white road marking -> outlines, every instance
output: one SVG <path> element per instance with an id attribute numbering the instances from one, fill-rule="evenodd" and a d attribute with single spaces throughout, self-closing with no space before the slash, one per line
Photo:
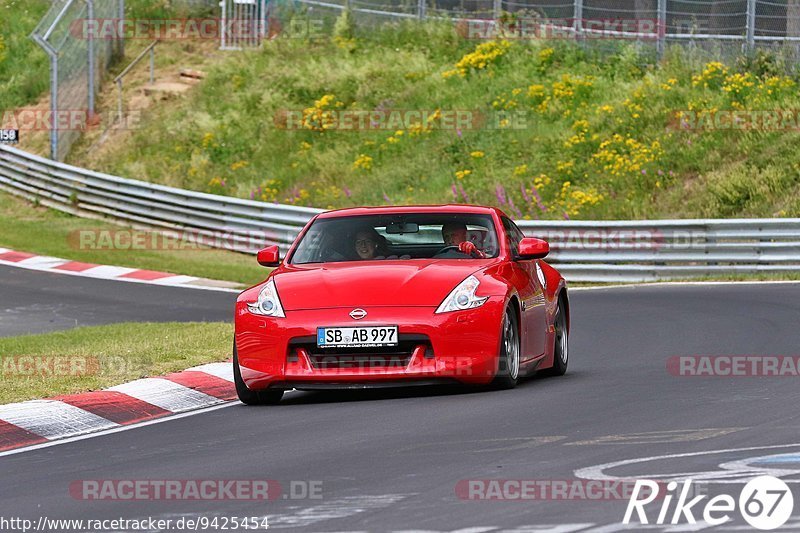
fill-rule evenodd
<path id="1" fill-rule="evenodd" d="M 296 509 L 293 514 L 284 514 L 274 517 L 270 517 L 269 522 L 270 529 L 274 528 L 307 527 L 320 522 L 328 520 L 348 517 L 368 511 L 385 508 L 414 494 L 389 494 L 387 495 L 355 496 L 336 499 L 314 506 Z"/>
<path id="2" fill-rule="evenodd" d="M 210 363 L 186 369 L 188 371 L 198 371 L 215 376 L 230 382 L 234 382 L 233 373 L 233 367 L 231 362 L 227 362 L 225 363 Z"/>
<path id="3" fill-rule="evenodd" d="M 687 479 L 709 481 L 716 483 L 742 483 L 741 475 L 729 480 L 730 472 L 723 470 L 683 473 L 677 475 L 669 474 L 641 474 L 619 477 L 606 474 L 605 470 L 624 466 L 668 459 L 674 459 L 737 452 L 800 447 L 800 442 L 791 444 L 724 449 L 706 451 L 663 455 L 616 461 L 579 469 L 574 472 L 576 477 L 583 479 L 611 481 L 638 479 L 646 478 L 660 480 L 666 477 L 678 480 Z M 788 483 L 800 483 L 800 480 L 784 480 Z M 771 469 L 762 469 L 757 472 L 767 472 Z"/>
<path id="4" fill-rule="evenodd" d="M 82 271 L 74 271 L 55 269 L 51 268 L 56 264 L 46 268 L 41 264 L 33 263 L 32 265 L 26 264 L 26 261 L 31 261 L 38 258 L 38 256 L 19 262 L 6 261 L 0 259 L 0 265 L 37 271 L 47 272 L 56 274 L 80 277 L 87 277 L 95 279 L 104 279 L 129 283 L 150 284 L 159 284 L 149 280 L 144 280 L 133 278 L 111 277 L 102 277 L 98 275 L 98 268 L 102 267 L 103 265 Z M 238 289 L 211 285 L 200 285 L 195 283 L 202 278 L 193 278 L 186 276 L 180 276 L 185 280 L 181 283 L 174 284 L 161 282 L 160 285 L 164 286 L 233 293 L 238 294 L 242 292 L 242 289 Z M 106 272 L 115 272 L 123 274 L 139 270 L 112 266 L 111 269 L 120 269 Z M 57 258 L 48 258 L 51 259 L 58 259 L 58 264 L 63 264 L 73 261 Z M 1 253 L 10 252 L 14 250 L 0 248 Z M 87 274 L 87 272 L 94 272 L 95 276 L 91 273 Z M 187 281 L 187 278 L 191 278 L 191 281 Z M 165 281 L 170 278 L 164 278 Z"/>
<path id="5" fill-rule="evenodd" d="M 168 380 L 159 378 L 145 378 L 106 389 L 123 393 L 161 408 L 175 413 L 219 403 L 223 401 L 217 398 Z"/>
<path id="6" fill-rule="evenodd" d="M 43 270 L 51 269 L 69 262 L 71 262 L 60 258 L 47 256 L 35 256 L 15 263 L 20 266 L 32 269 Z"/>
<path id="7" fill-rule="evenodd" d="M 615 435 L 609 435 L 587 440 L 564 443 L 564 445 L 569 446 L 612 444 L 645 444 L 686 442 L 697 441 L 715 437 L 722 436 L 748 428 L 703 428 L 705 429 L 672 430 Z"/>
<path id="8" fill-rule="evenodd" d="M 137 271 L 140 269 L 105 265 L 101 265 L 99 266 L 93 267 L 83 271 L 82 274 L 87 277 L 110 278 L 114 278 Z"/>
<path id="9" fill-rule="evenodd" d="M 100 430 L 118 427 L 116 423 L 74 406 L 55 400 L 34 400 L 0 406 L 0 420 L 8 422 L 47 439 L 56 439 L 67 436 L 74 436 Z"/>
<path id="10" fill-rule="evenodd" d="M 0 452 L 0 457 L 8 456 L 70 443 L 108 435 L 125 431 L 129 431 L 148 426 L 167 422 L 187 417 L 206 413 L 220 409 L 243 404 L 237 401 L 232 401 L 217 405 L 203 408 L 193 411 L 155 419 L 135 424 L 120 426 L 87 434 L 76 436 L 16 449 Z"/>
<path id="11" fill-rule="evenodd" d="M 170 275 L 172 276 L 157 279 L 150 282 L 157 285 L 180 285 L 190 283 L 195 281 L 200 278 L 190 276 L 182 275 Z"/>

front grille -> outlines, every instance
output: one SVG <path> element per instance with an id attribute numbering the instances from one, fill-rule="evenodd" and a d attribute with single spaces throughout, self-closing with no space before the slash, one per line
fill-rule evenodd
<path id="1" fill-rule="evenodd" d="M 415 350 L 420 346 L 424 347 L 427 353 L 431 352 L 431 344 L 429 338 L 424 335 L 400 334 L 397 346 L 389 347 L 349 348 L 317 348 L 315 337 L 305 337 L 293 339 L 290 343 L 288 356 L 290 360 L 297 357 L 297 349 L 304 349 L 308 355 L 313 368 L 318 369 L 387 368 L 400 369 L 407 367 Z"/>

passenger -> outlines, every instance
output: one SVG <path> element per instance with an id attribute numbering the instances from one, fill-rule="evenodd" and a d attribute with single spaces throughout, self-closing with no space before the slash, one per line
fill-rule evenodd
<path id="1" fill-rule="evenodd" d="M 354 244 L 355 251 L 360 259 L 364 260 L 379 259 L 386 255 L 383 253 L 384 243 L 384 239 L 372 227 L 368 227 L 359 230 L 355 235 Z"/>

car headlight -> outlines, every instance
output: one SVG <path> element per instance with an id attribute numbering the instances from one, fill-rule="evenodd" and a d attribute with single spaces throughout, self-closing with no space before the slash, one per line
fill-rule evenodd
<path id="1" fill-rule="evenodd" d="M 488 300 L 488 297 L 477 297 L 475 294 L 479 286 L 480 282 L 474 275 L 470 275 L 455 288 L 444 300 L 436 310 L 436 314 L 475 308 L 481 306 Z"/>
<path id="2" fill-rule="evenodd" d="M 285 317 L 284 311 L 273 279 L 270 279 L 260 292 L 256 302 L 247 304 L 248 309 L 251 313 L 263 316 L 280 317 Z"/>

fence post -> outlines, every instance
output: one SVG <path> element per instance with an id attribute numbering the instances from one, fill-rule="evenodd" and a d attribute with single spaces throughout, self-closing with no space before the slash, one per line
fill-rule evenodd
<path id="1" fill-rule="evenodd" d="M 667 26 L 667 0 L 658 0 L 657 30 L 657 54 L 659 59 L 662 58 L 665 50 L 665 41 Z"/>
<path id="2" fill-rule="evenodd" d="M 118 5 L 118 27 L 123 26 L 123 22 L 125 19 L 125 0 L 119 0 Z M 125 38 L 123 34 L 119 35 L 119 41 L 118 52 L 120 58 L 124 57 L 125 49 Z"/>
<path id="3" fill-rule="evenodd" d="M 502 0 L 493 0 L 493 19 L 497 24 L 502 14 Z"/>
<path id="4" fill-rule="evenodd" d="M 746 29 L 747 46 L 748 52 L 752 52 L 755 45 L 755 30 L 756 8 L 756 0 L 747 0 L 747 31 Z"/>
<path id="5" fill-rule="evenodd" d="M 417 9 L 417 15 L 419 20 L 425 20 L 426 18 L 427 0 L 418 0 Z"/>
<path id="6" fill-rule="evenodd" d="M 257 44 L 261 44 L 262 40 L 268 35 L 268 28 L 267 5 L 267 0 L 261 0 L 259 14 L 259 24 Z"/>
<path id="7" fill-rule="evenodd" d="M 89 32 L 87 36 L 87 68 L 88 72 L 87 79 L 88 101 L 88 111 L 87 115 L 90 119 L 93 117 L 95 109 L 95 60 L 94 37 L 93 32 Z M 88 19 L 93 23 L 95 17 L 94 4 L 94 0 L 85 0 L 88 11 Z"/>
<path id="8" fill-rule="evenodd" d="M 219 5 L 221 10 L 220 31 L 220 49 L 226 49 L 226 26 L 227 22 L 226 17 L 226 7 L 227 0 L 220 0 Z"/>
<path id="9" fill-rule="evenodd" d="M 582 36 L 582 31 L 583 23 L 582 25 L 583 13 L 583 0 L 574 0 L 573 27 L 577 39 Z"/>
<path id="10" fill-rule="evenodd" d="M 51 123 L 58 115 L 58 103 L 59 81 L 58 75 L 59 71 L 58 64 L 58 54 L 54 52 L 51 58 Z M 52 123 L 50 135 L 51 147 L 51 159 L 59 161 L 59 129 Z"/>

